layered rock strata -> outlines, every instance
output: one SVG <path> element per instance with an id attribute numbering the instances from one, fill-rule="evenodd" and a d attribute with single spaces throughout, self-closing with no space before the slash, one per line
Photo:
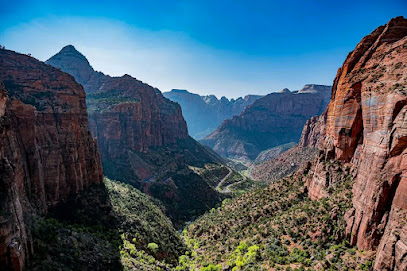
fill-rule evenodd
<path id="1" fill-rule="evenodd" d="M 133 156 L 132 152 L 138 152 L 147 153 L 150 147 L 159 147 L 175 143 L 179 140 L 184 140 L 188 138 L 188 130 L 179 105 L 165 98 L 158 89 L 152 87 L 128 75 L 120 77 L 111 77 L 102 73 L 94 71 L 85 56 L 75 49 L 71 44 L 45 62 L 74 76 L 77 81 L 83 84 L 87 94 L 87 102 L 89 118 L 89 128 L 93 136 L 97 137 L 103 163 L 108 166 L 104 169 L 117 168 L 117 160 L 129 164 L 129 176 L 141 180 L 149 178 L 154 175 L 153 169 L 145 162 L 141 158 L 137 158 L 135 163 L 131 162 Z M 102 80 L 95 80 L 96 76 Z M 117 176 L 110 176 L 116 179 Z"/>

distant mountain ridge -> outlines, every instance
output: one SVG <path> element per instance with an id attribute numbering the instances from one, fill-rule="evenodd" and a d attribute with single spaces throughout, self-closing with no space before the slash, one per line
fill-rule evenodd
<path id="1" fill-rule="evenodd" d="M 258 99 L 262 97 L 261 95 L 246 95 L 244 98 L 240 97 L 236 99 L 228 99 L 222 96 L 220 100 L 214 95 L 201 96 L 187 91 L 188 90 L 174 89 L 169 92 L 164 92 L 163 95 L 167 98 L 180 104 L 186 121 L 187 122 L 190 135 L 196 139 L 201 139 L 203 138 L 212 132 L 225 120 L 241 113 L 245 107 L 251 104 Z"/>
<path id="2" fill-rule="evenodd" d="M 326 109 L 330 99 L 332 86 L 309 84 L 304 86 L 301 90 L 292 92 L 287 89 L 269 94 L 257 100 L 251 105 L 246 107 L 241 114 L 225 121 L 215 131 L 200 142 L 212 148 L 221 155 L 225 157 L 246 160 L 254 160 L 260 152 L 274 147 L 292 142 L 297 142 L 300 138 L 303 126 L 310 117 L 320 114 Z"/>

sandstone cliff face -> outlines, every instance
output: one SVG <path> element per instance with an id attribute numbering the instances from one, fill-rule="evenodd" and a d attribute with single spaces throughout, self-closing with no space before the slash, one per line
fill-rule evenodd
<path id="1" fill-rule="evenodd" d="M 353 168 L 351 176 L 354 180 L 353 193 L 353 208 L 346 213 L 347 231 L 351 239 L 351 243 L 361 249 L 377 249 L 375 270 L 406 270 L 407 266 L 407 159 L 407 78 L 407 21 L 402 16 L 389 21 L 387 25 L 378 28 L 359 43 L 354 51 L 349 54 L 343 66 L 339 70 L 333 85 L 332 99 L 326 112 L 318 121 L 326 123 L 325 127 L 316 124 L 313 130 L 312 125 L 315 121 L 310 121 L 303 131 L 307 137 L 302 140 L 303 144 L 319 144 L 324 151 L 320 161 L 316 161 L 313 166 L 313 172 L 307 181 L 309 194 L 312 198 L 320 198 L 328 195 L 327 191 L 330 185 L 330 174 L 323 162 L 331 158 Z M 324 136 L 323 140 L 317 139 L 319 134 Z"/>
<path id="2" fill-rule="evenodd" d="M 311 117 L 322 113 L 325 109 L 330 99 L 331 87 L 318 85 L 306 85 L 303 89 L 297 92 L 291 92 L 286 89 L 279 93 L 272 93 L 256 101 L 245 109 L 239 116 L 235 116 L 231 119 L 227 120 L 213 133 L 205 138 L 201 142 L 211 147 L 220 154 L 227 157 L 254 160 L 261 151 L 277 146 L 291 142 L 297 142 L 300 138 L 302 129 L 307 120 Z"/>
<path id="3" fill-rule="evenodd" d="M 129 183 L 142 191 L 159 199 L 165 204 L 167 214 L 177 226 L 183 221 L 189 220 L 191 212 L 202 213 L 220 201 L 219 195 L 201 178 L 190 170 L 188 166 L 203 166 L 203 163 L 212 163 L 216 161 L 205 149 L 188 136 L 187 127 L 179 105 L 164 98 L 158 90 L 129 76 L 125 76 L 118 78 L 113 78 L 106 82 L 99 92 L 88 95 L 87 99 L 90 131 L 97 138 L 104 168 L 104 174 L 111 178 Z"/>
<path id="4" fill-rule="evenodd" d="M 183 114 L 187 122 L 190 135 L 196 139 L 201 139 L 216 130 L 216 129 L 223 121 L 241 113 L 245 107 L 252 104 L 252 103 L 263 96 L 256 95 L 248 95 L 243 98 L 233 99 L 230 100 L 224 97 L 220 99 L 213 95 L 201 96 L 197 94 L 191 93 L 185 90 L 173 89 L 172 91 L 163 93 L 164 96 L 169 99 L 180 104 L 182 108 Z"/>
<path id="5" fill-rule="evenodd" d="M 319 153 L 318 149 L 323 148 L 322 143 L 324 138 L 326 125 L 326 114 L 321 114 L 323 115 L 313 117 L 306 121 L 299 142 L 293 147 L 259 164 L 253 164 L 250 171 L 251 177 L 257 180 L 265 182 L 274 182 L 290 174 L 295 172 L 299 169 L 304 168 L 304 166 L 314 159 L 315 155 Z"/>
<path id="6" fill-rule="evenodd" d="M 21 270 L 27 262 L 32 251 L 32 247 L 30 235 L 30 217 L 32 213 L 45 214 L 49 208 L 67 199 L 70 195 L 74 194 L 90 185 L 102 182 L 102 170 L 97 146 L 95 141 L 88 131 L 85 98 L 85 94 L 82 87 L 69 75 L 30 57 L 6 50 L 0 50 L 0 127 L 0 265 L 13 270 Z"/>
<path id="7" fill-rule="evenodd" d="M 103 159 L 114 159 L 120 157 L 129 150 L 141 152 L 145 152 L 152 146 L 161 146 L 172 143 L 175 143 L 177 139 L 186 139 L 188 136 L 187 127 L 182 115 L 181 109 L 179 105 L 164 98 L 159 91 L 127 75 L 117 78 L 112 78 L 104 84 L 99 93 L 88 96 L 89 116 L 89 129 L 98 140 Z M 108 103 L 104 104 L 107 99 L 111 99 Z"/>

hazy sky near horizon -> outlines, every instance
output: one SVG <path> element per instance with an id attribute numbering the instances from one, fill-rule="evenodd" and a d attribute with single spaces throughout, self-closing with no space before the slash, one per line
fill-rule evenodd
<path id="1" fill-rule="evenodd" d="M 337 71 L 348 54 L 362 38 L 393 17 L 407 15 L 407 0 L 374 1 L 333 1 L 328 0 L 286 1 L 229 1 L 215 0 L 199 1 L 166 1 L 162 0 L 150 1 L 48 1 L 0 0 L 0 43 L 8 49 L 30 54 L 44 62 L 66 45 L 72 44 L 87 57 L 94 69 L 113 76 L 129 74 L 163 91 L 168 91 L 175 87 L 204 95 L 211 94 L 233 98 L 248 94 L 266 94 L 286 87 L 292 90 L 300 89 L 304 84 L 311 83 L 331 85 Z"/>

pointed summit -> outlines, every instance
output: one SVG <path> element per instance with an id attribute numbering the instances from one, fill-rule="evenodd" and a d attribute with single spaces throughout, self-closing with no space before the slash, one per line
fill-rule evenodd
<path id="1" fill-rule="evenodd" d="M 291 93 L 291 91 L 287 88 L 285 88 L 281 90 L 280 93 Z"/>
<path id="2" fill-rule="evenodd" d="M 67 45 L 61 49 L 58 53 L 45 62 L 50 65 L 61 69 L 61 70 L 74 76 L 78 83 L 82 84 L 82 85 L 86 84 L 94 72 L 92 67 L 84 55 L 78 51 L 76 49 L 73 45 Z"/>
<path id="3" fill-rule="evenodd" d="M 64 47 L 63 47 L 60 52 L 75 52 L 79 53 L 73 45 L 68 45 Z"/>

